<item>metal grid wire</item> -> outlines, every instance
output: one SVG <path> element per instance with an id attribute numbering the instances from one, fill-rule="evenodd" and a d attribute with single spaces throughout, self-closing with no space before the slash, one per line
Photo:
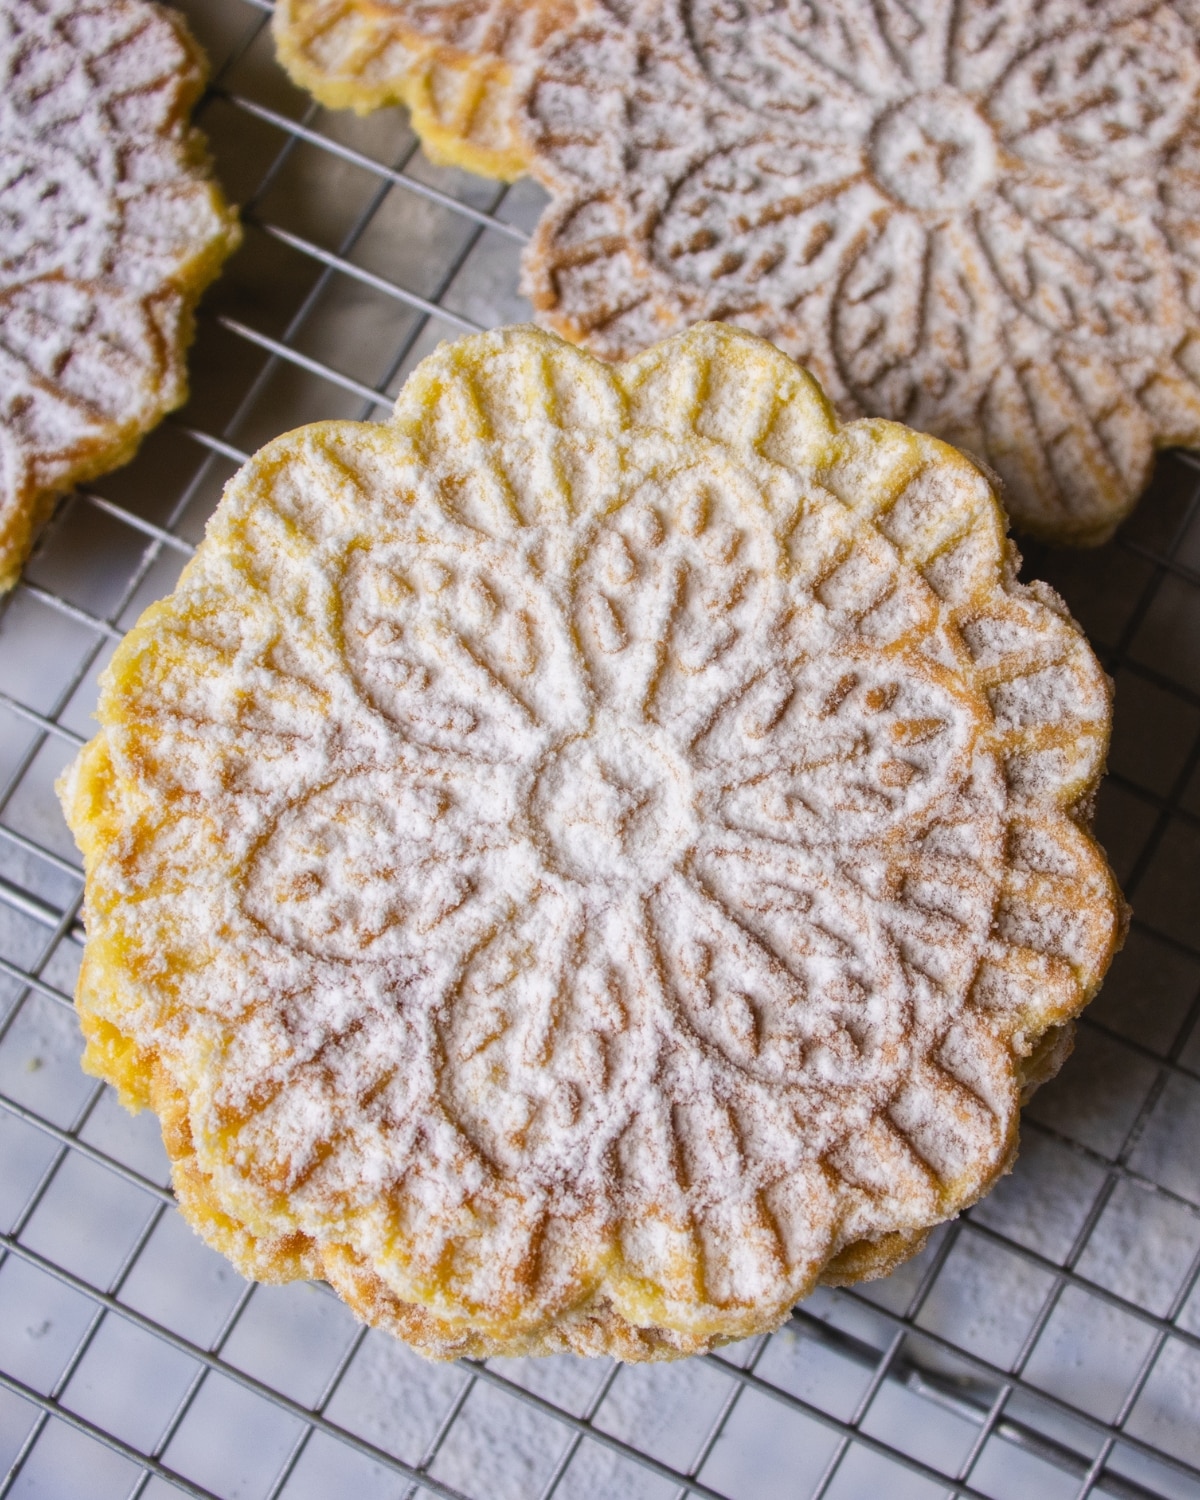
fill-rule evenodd
<path id="1" fill-rule="evenodd" d="M 506 189 L 428 164 L 398 110 L 359 120 L 322 111 L 288 85 L 272 60 L 266 0 L 188 0 L 183 7 L 215 66 L 199 115 L 230 195 L 243 204 L 248 241 L 203 308 L 189 406 L 149 439 L 136 463 L 62 504 L 19 588 L 0 605 L 0 1474 L 0 1496 L 80 1497 L 476 1497 L 480 1500 L 665 1500 L 690 1495 L 748 1500 L 962 1496 L 1200 1500 L 1200 460 L 1167 454 L 1140 509 L 1113 545 L 1087 555 L 1035 552 L 1026 568 L 1062 590 L 1117 681 L 1118 723 L 1098 828 L 1139 915 L 1104 993 L 1082 1022 L 1075 1058 L 1028 1110 L 1018 1168 L 985 1202 L 935 1235 L 923 1255 L 882 1283 L 811 1297 L 782 1331 L 682 1365 L 637 1368 L 568 1358 L 430 1366 L 384 1335 L 363 1330 L 324 1287 L 250 1287 L 192 1235 L 175 1211 L 155 1120 L 124 1116 L 109 1092 L 78 1072 L 79 1039 L 70 1001 L 82 941 L 78 861 L 52 799 L 52 780 L 87 735 L 97 673 L 144 605 L 170 588 L 229 474 L 262 441 L 309 418 L 382 415 L 409 368 L 441 338 L 526 315 L 515 289 L 517 254 L 543 200 L 529 183 Z"/>

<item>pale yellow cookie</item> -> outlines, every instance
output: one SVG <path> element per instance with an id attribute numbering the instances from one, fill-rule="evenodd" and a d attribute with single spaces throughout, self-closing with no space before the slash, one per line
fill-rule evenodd
<path id="1" fill-rule="evenodd" d="M 1158 447 L 1200 443 L 1200 18 L 1195 0 L 1148 4 L 1119 0 L 932 0 L 919 6 L 852 0 L 780 5 L 776 0 L 630 0 L 594 13 L 539 54 L 526 109 L 532 168 L 554 195 L 525 261 L 525 285 L 542 321 L 607 358 L 622 359 L 701 318 L 724 318 L 768 337 L 816 373 L 842 415 L 897 418 L 980 455 L 1003 478 L 1005 503 L 1019 528 L 1052 540 L 1090 545 L 1105 540 L 1145 488 Z"/>
<path id="2" fill-rule="evenodd" d="M 515 129 L 516 80 L 537 45 L 550 33 L 567 26 L 587 7 L 584 0 L 392 0 L 277 0 L 272 21 L 279 59 L 293 80 L 327 106 L 365 113 L 388 104 L 406 104 L 427 154 L 435 161 L 511 182 L 527 170 L 527 153 Z"/>
<path id="3" fill-rule="evenodd" d="M 55 496 L 130 459 L 144 433 L 186 398 L 185 350 L 191 340 L 195 302 L 239 239 L 238 225 L 209 175 L 202 142 L 186 120 L 203 84 L 204 61 L 176 13 L 141 0 L 0 0 L 0 590 L 11 587 Z"/>
<path id="4" fill-rule="evenodd" d="M 273 441 L 236 475 L 173 596 L 145 612 L 104 675 L 99 732 L 63 779 L 62 802 L 85 857 L 87 942 L 77 996 L 90 1070 L 159 1112 L 184 1214 L 248 1276 L 325 1275 L 359 1313 L 436 1357 L 569 1351 L 667 1359 L 776 1326 L 815 1284 L 883 1273 L 984 1191 L 1013 1159 L 1021 1094 L 1057 1067 L 1122 935 L 1124 904 L 1087 826 L 1109 734 L 1110 685 L 1057 595 L 1019 582 L 1001 508 L 980 469 L 945 444 L 882 420 L 839 426 L 816 383 L 768 342 L 708 324 L 614 367 L 530 327 L 445 344 L 417 368 L 387 423 L 323 422 Z"/>

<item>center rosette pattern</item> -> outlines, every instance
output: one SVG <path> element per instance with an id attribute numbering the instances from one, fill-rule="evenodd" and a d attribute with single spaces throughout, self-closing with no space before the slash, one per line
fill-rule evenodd
<path id="1" fill-rule="evenodd" d="M 900 960 L 901 933 L 924 925 L 903 884 L 943 879 L 924 847 L 933 834 L 972 821 L 974 848 L 954 877 L 973 912 L 939 922 L 940 964 L 975 966 L 986 944 L 1000 873 L 1003 788 L 972 763 L 978 731 L 970 698 L 912 649 L 878 661 L 864 639 L 806 640 L 777 571 L 778 542 L 762 515 L 739 504 L 736 472 L 709 481 L 688 471 L 626 493 L 607 516 L 537 526 L 538 545 L 561 559 L 584 559 L 564 576 L 546 577 L 514 535 L 485 538 L 450 525 L 439 539 L 419 514 L 409 537 L 353 558 L 340 591 L 349 666 L 359 687 L 402 737 L 396 764 L 323 787 L 283 814 L 259 851 L 247 882 L 249 910 L 283 942 L 313 955 L 439 973 L 418 1003 L 440 1009 L 444 1099 L 490 1159 L 556 1178 L 564 1140 L 578 1136 L 597 1157 L 629 1128 L 654 1075 L 685 1069 L 719 1111 L 736 1094 L 743 1110 L 766 1109 L 781 1090 L 810 1116 L 809 1090 L 887 1084 L 907 1062 L 912 987 Z M 513 945 L 527 949 L 539 972 L 514 985 L 508 968 Z"/>

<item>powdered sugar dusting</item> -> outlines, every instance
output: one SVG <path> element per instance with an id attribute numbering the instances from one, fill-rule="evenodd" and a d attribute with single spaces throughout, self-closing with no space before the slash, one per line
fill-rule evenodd
<path id="1" fill-rule="evenodd" d="M 0 471 L 0 586 L 11 581 L 28 545 L 35 514 L 49 495 L 127 458 L 138 437 L 184 394 L 183 351 L 195 297 L 235 241 L 236 229 L 201 165 L 184 117 L 202 82 L 198 54 L 176 18 L 142 0 L 5 0 L 0 7 L 0 415 L 8 457 Z"/>
<path id="2" fill-rule="evenodd" d="M 1009 1157 L 1025 1039 L 1068 1017 L 1094 987 L 1117 934 L 1117 899 L 1102 861 L 1070 815 L 1100 767 L 1109 708 L 1104 680 L 1075 626 L 1005 577 L 997 507 L 978 471 L 951 451 L 886 424 L 836 430 L 812 385 L 778 352 L 732 331 L 708 327 L 615 372 L 533 330 L 512 330 L 447 347 L 420 367 L 387 426 L 330 423 L 280 439 L 235 479 L 179 589 L 133 633 L 110 669 L 96 740 L 66 794 L 89 854 L 89 957 L 79 1003 L 151 1052 L 184 1096 L 197 1155 L 224 1210 L 264 1240 L 300 1230 L 340 1287 L 369 1267 L 381 1297 L 426 1310 L 433 1322 L 410 1335 L 429 1351 L 602 1346 L 587 1320 L 661 1330 L 676 1352 L 771 1324 L 856 1241 L 909 1237 L 976 1195 Z M 924 569 L 975 532 L 991 569 L 965 605 L 937 593 Z M 107 757 L 99 786 L 120 836 L 90 845 L 83 789 L 94 756 Z M 1038 766 L 1018 792 L 1008 769 L 1059 736 L 1078 748 L 1065 776 Z M 1039 987 L 1049 964 L 1064 988 Z"/>
<path id="3" fill-rule="evenodd" d="M 985 0 L 942 0 L 916 7 L 847 0 L 781 5 L 774 0 L 607 0 L 542 49 L 534 65 L 524 124 L 532 169 L 554 194 L 525 262 L 526 287 L 545 322 L 607 358 L 624 358 L 699 318 L 726 318 L 768 337 L 815 371 L 841 410 L 901 419 L 982 455 L 1005 480 L 1008 509 L 1023 527 L 1067 541 L 1101 542 L 1145 487 L 1156 446 L 1200 440 L 1200 307 L 1196 240 L 1200 49 L 1188 5 L 1105 0 L 1000 6 Z"/>

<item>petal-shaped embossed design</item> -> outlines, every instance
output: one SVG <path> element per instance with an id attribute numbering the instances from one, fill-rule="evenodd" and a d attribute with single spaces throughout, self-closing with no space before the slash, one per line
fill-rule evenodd
<path id="1" fill-rule="evenodd" d="M 255 858 L 248 875 L 247 908 L 284 944 L 334 958 L 359 961 L 419 955 L 437 929 L 437 941 L 450 943 L 473 923 L 482 928 L 488 917 L 483 867 L 489 847 L 508 842 L 503 820 L 490 832 L 475 812 L 483 799 L 476 778 L 464 785 L 429 772 L 410 778 L 368 773 L 336 782 L 284 813 Z M 464 799 L 472 805 L 469 822 L 460 809 Z M 482 900 L 483 912 L 470 909 Z"/>
<path id="2" fill-rule="evenodd" d="M 447 1108 L 477 1146 L 502 1169 L 539 1180 L 552 1192 L 568 1159 L 574 1190 L 583 1196 L 603 1194 L 608 1156 L 645 1094 L 655 1059 L 654 1010 L 647 1002 L 645 978 L 629 940 L 628 916 L 619 907 L 599 912 L 570 888 L 537 896 L 474 957 L 440 1028 L 447 1063 L 440 1085 Z M 524 977 L 519 988 L 513 984 L 514 971 Z"/>
<path id="3" fill-rule="evenodd" d="M 567 1348 L 641 1358 L 683 1353 L 777 1322 L 816 1278 L 876 1273 L 987 1186 L 1011 1155 L 1024 1061 L 1092 995 L 1120 933 L 1120 898 L 1083 822 L 1104 757 L 1109 689 L 1082 636 L 1049 594 L 1016 583 L 996 499 L 976 466 L 936 441 L 884 422 L 838 426 L 811 379 L 764 341 L 710 325 L 613 370 L 537 330 L 511 330 L 442 348 L 409 379 L 390 424 L 323 423 L 272 443 L 236 478 L 180 587 L 124 643 L 106 680 L 101 730 L 64 789 L 88 862 L 88 947 L 80 993 L 92 1066 L 165 1112 L 182 1200 L 200 1229 L 255 1275 L 327 1274 L 359 1310 L 437 1354 Z"/>
<path id="4" fill-rule="evenodd" d="M 1032 175 L 1005 183 L 990 217 L 979 221 L 979 233 L 999 282 L 1017 310 L 1074 348 L 1091 347 L 1151 359 L 1163 347 L 1165 331 L 1184 316 L 1176 275 L 1166 243 L 1154 223 L 1106 186 L 1076 180 L 1068 184 L 1043 176 Z"/>
<path id="5" fill-rule="evenodd" d="M 522 755 L 530 733 L 542 734 L 550 724 L 564 732 L 581 725 L 586 713 L 586 693 L 567 623 L 557 602 L 533 572 L 498 548 L 472 547 L 470 538 L 453 539 L 444 549 L 413 539 L 410 544 L 353 560 L 345 582 L 347 658 L 368 698 L 412 739 L 433 748 L 463 749 L 474 756 L 503 761 Z"/>
<path id="6" fill-rule="evenodd" d="M 1072 177 L 1096 162 L 1105 176 L 1152 162 L 1193 114 L 1200 78 L 1193 27 L 1166 5 L 1152 8 L 1110 5 L 1100 25 L 1072 26 L 1013 54 L 1011 64 L 988 93 L 986 109 L 1009 149 L 1027 161 L 1059 168 Z"/>
<path id="7" fill-rule="evenodd" d="M 684 6 L 690 43 L 707 74 L 742 103 L 786 123 L 815 144 L 825 141 L 853 147 L 869 131 L 875 112 L 874 97 L 891 97 L 907 91 L 903 57 L 907 54 L 911 66 L 922 41 L 945 26 L 948 3 L 940 0 L 927 21 L 917 21 L 905 7 L 816 5 L 797 0 L 780 5 L 771 0 L 746 0 L 734 7 L 719 0 L 692 0 Z"/>
<path id="8" fill-rule="evenodd" d="M 721 818 L 727 825 L 765 839 L 848 849 L 861 842 L 883 840 L 902 824 L 911 838 L 944 799 L 956 797 L 968 775 L 974 748 L 970 706 L 929 662 L 894 657 L 881 664 L 849 655 L 803 662 L 789 672 L 783 664 L 768 667 L 760 701 L 738 710 L 736 731 L 723 734 L 720 722 L 706 737 L 700 753 L 707 759 L 720 733 L 720 753 L 711 759 Z"/>
<path id="9" fill-rule="evenodd" d="M 653 237 L 654 257 L 675 279 L 726 294 L 731 310 L 765 299 L 789 306 L 818 289 L 843 261 L 848 247 L 883 209 L 878 190 L 865 181 L 859 153 L 848 151 L 842 156 L 767 136 L 711 156 L 677 186 Z"/>
<path id="10" fill-rule="evenodd" d="M 997 270 L 975 224 L 952 222 L 928 227 L 912 215 L 896 213 L 847 265 L 840 298 L 832 311 L 832 342 L 841 380 L 859 402 L 882 405 L 916 426 L 938 426 L 946 440 L 958 440 L 974 451 L 993 452 L 981 430 L 980 411 L 1011 359 L 1012 311 L 1006 328 L 998 298 L 981 295 L 981 289 L 997 287 Z M 920 274 L 897 278 L 897 263 L 920 268 Z"/>

